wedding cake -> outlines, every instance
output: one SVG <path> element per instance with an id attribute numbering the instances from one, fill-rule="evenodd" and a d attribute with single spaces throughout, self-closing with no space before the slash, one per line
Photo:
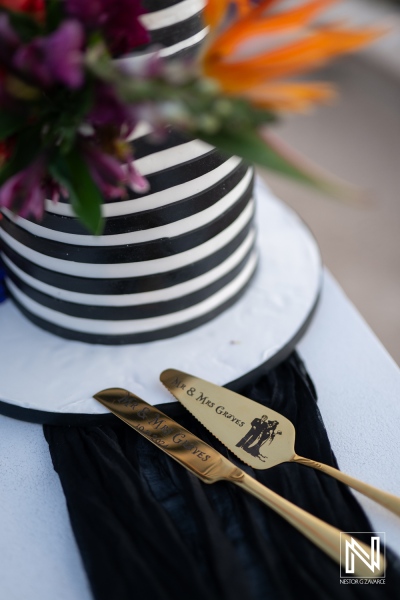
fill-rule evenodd
<path id="1" fill-rule="evenodd" d="M 103 206 L 105 229 L 101 236 L 93 237 L 77 222 L 67 201 L 47 202 L 44 219 L 39 223 L 13 216 L 5 209 L 0 225 L 3 258 L 7 271 L 7 286 L 11 296 L 24 314 L 39 326 L 64 337 L 91 343 L 114 344 L 147 342 L 181 334 L 210 320 L 234 303 L 242 294 L 251 280 L 257 264 L 254 226 L 253 169 L 236 157 L 223 156 L 212 147 L 198 140 L 190 140 L 171 130 L 163 141 L 154 144 L 144 125 L 136 129 L 132 140 L 136 166 L 149 182 L 149 192 L 106 202 Z M 168 58 L 195 53 L 206 34 L 201 17 L 203 2 L 199 0 L 146 0 L 147 13 L 144 18 L 155 44 L 162 44 L 161 54 Z"/>

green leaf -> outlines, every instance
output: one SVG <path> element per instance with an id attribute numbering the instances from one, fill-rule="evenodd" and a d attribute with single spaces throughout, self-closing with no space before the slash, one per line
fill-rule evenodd
<path id="1" fill-rule="evenodd" d="M 214 135 L 206 135 L 201 132 L 194 132 L 195 135 L 224 152 L 237 155 L 248 161 L 272 171 L 318 190 L 336 199 L 360 203 L 360 191 L 343 181 L 338 180 L 331 175 L 323 173 L 314 165 L 310 165 L 300 158 L 295 156 L 293 152 L 286 152 L 278 147 L 277 144 L 269 144 L 267 140 L 262 139 L 255 131 L 241 132 L 225 132 Z"/>
<path id="2" fill-rule="evenodd" d="M 19 133 L 17 137 L 13 153 L 10 159 L 4 164 L 0 170 L 0 186 L 4 184 L 4 182 L 18 172 L 25 168 L 34 160 L 38 153 L 38 149 L 40 148 L 40 135 L 39 130 L 34 126 Z"/>
<path id="3" fill-rule="evenodd" d="M 103 202 L 103 198 L 98 188 L 92 178 L 88 168 L 83 158 L 75 147 L 67 156 L 63 157 L 59 156 L 52 160 L 49 170 L 53 177 L 63 186 L 68 190 L 70 202 L 75 213 L 85 227 L 94 235 L 101 235 L 104 225 L 101 211 L 101 206 Z"/>
<path id="4" fill-rule="evenodd" d="M 236 133 L 223 131 L 214 135 L 205 135 L 200 132 L 195 132 L 196 136 L 201 137 L 201 139 L 225 152 L 240 156 L 250 163 L 253 163 L 297 180 L 301 182 L 313 185 L 317 185 L 317 181 L 306 173 L 292 164 L 281 156 L 253 131 Z"/>
<path id="5" fill-rule="evenodd" d="M 300 155 L 289 148 L 285 148 L 280 140 L 274 140 L 270 135 L 264 139 L 255 131 L 239 131 L 234 132 L 226 131 L 213 135 L 206 135 L 199 132 L 194 132 L 195 135 L 224 152 L 240 156 L 249 162 L 260 166 L 318 190 L 338 200 L 359 204 L 362 199 L 361 190 L 325 172 L 318 166 L 307 161 Z"/>
<path id="6" fill-rule="evenodd" d="M 67 165 L 63 158 L 58 155 L 54 155 L 51 160 L 49 164 L 48 169 L 50 174 L 60 185 L 68 190 L 71 187 L 69 170 Z"/>
<path id="7" fill-rule="evenodd" d="M 41 27 L 39 23 L 35 21 L 32 17 L 22 12 L 7 11 L 10 19 L 11 24 L 20 36 L 23 42 L 27 42 L 31 41 L 35 37 L 41 33 Z"/>
<path id="8" fill-rule="evenodd" d="M 89 78 L 81 89 L 72 91 L 68 90 L 64 87 L 58 88 L 51 93 L 43 97 L 40 114 L 40 121 L 42 124 L 42 133 L 43 145 L 51 148 L 57 146 L 62 154 L 68 155 L 76 144 L 80 128 L 90 110 L 93 105 L 94 97 L 94 83 Z"/>
<path id="9" fill-rule="evenodd" d="M 48 32 L 51 32 L 58 28 L 63 19 L 64 15 L 64 10 L 63 3 L 58 0 L 45 0 L 46 10 L 45 9 L 46 17 L 46 28 Z"/>
<path id="10" fill-rule="evenodd" d="M 73 97 L 70 102 L 73 102 L 73 110 L 69 109 L 65 111 L 66 116 L 65 123 L 60 119 L 59 131 L 62 132 L 62 139 L 61 150 L 64 154 L 68 154 L 71 150 L 76 141 L 78 130 L 92 106 L 94 101 L 94 87 L 92 82 L 87 82 L 85 86 L 79 91 L 74 93 Z"/>
<path id="11" fill-rule="evenodd" d="M 4 140 L 18 131 L 24 127 L 25 125 L 24 121 L 22 120 L 20 116 L 15 115 L 2 111 L 0 113 L 0 141 Z"/>

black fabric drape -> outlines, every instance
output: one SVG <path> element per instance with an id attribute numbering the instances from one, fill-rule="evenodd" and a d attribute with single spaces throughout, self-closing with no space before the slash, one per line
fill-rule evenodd
<path id="1" fill-rule="evenodd" d="M 194 600 L 231 600 L 354 599 L 397 598 L 400 590 L 400 561 L 391 551 L 387 550 L 388 565 L 385 585 L 341 585 L 339 567 L 285 521 L 255 499 L 229 483 L 204 484 L 150 443 L 116 419 L 111 425 L 80 427 L 44 427 L 55 469 L 59 474 L 66 498 L 73 528 L 96 600 L 175 600 L 179 598 Z M 298 454 L 337 466 L 317 405 L 314 387 L 300 359 L 295 354 L 239 392 L 282 413 L 294 423 L 297 432 L 296 447 Z M 355 498 L 346 486 L 315 470 L 297 464 L 283 464 L 266 471 L 255 471 L 245 466 L 246 471 L 276 492 L 343 531 L 372 531 L 372 527 Z M 159 406 L 161 410 L 238 464 L 242 465 L 177 402 Z"/>

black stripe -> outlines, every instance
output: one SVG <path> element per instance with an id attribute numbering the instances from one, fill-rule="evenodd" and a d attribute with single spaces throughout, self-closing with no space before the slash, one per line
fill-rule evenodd
<path id="1" fill-rule="evenodd" d="M 185 160 L 174 165 L 145 175 L 150 187 L 147 195 L 157 192 L 194 179 L 212 170 L 227 161 L 231 156 L 219 153 L 215 148 L 211 148 L 210 150 L 196 157 Z M 137 193 L 128 190 L 129 198 L 140 198 L 147 194 Z M 153 159 L 157 164 L 157 157 Z"/>
<path id="2" fill-rule="evenodd" d="M 142 0 L 141 4 L 147 12 L 156 12 L 169 7 L 179 4 L 183 0 Z"/>
<path id="3" fill-rule="evenodd" d="M 252 226 L 252 219 L 234 239 L 225 246 L 213 254 L 186 266 L 164 273 L 129 278 L 107 279 L 93 279 L 62 274 L 39 266 L 18 254 L 13 250 L 2 240 L 4 253 L 15 265 L 35 279 L 59 288 L 88 294 L 115 295 L 145 292 L 169 287 L 189 280 L 199 276 L 217 266 L 229 257 L 241 244 L 247 236 Z"/>
<path id="4" fill-rule="evenodd" d="M 172 25 L 152 30 L 149 30 L 150 37 L 153 44 L 160 44 L 164 47 L 172 46 L 193 36 L 200 31 L 204 29 L 205 25 L 202 17 L 202 13 L 200 12 L 182 21 L 177 22 Z"/>
<path id="5" fill-rule="evenodd" d="M 36 236 L 18 226 L 7 218 L 2 219 L 1 226 L 6 232 L 29 249 L 51 257 L 63 260 L 88 264 L 123 264 L 133 262 L 140 262 L 167 257 L 184 252 L 202 244 L 216 236 L 236 220 L 249 202 L 252 196 L 253 188 L 253 181 L 251 180 L 246 190 L 230 209 L 217 218 L 203 226 L 178 236 L 170 238 L 161 238 L 151 241 L 141 243 L 99 247 L 91 246 L 81 246 L 50 240 Z"/>
<path id="6" fill-rule="evenodd" d="M 63 338 L 95 344 L 116 345 L 135 343 L 142 343 L 170 338 L 187 332 L 208 322 L 223 312 L 235 303 L 244 293 L 253 279 L 254 274 L 247 283 L 234 296 L 224 303 L 208 313 L 202 316 L 187 322 L 155 331 L 143 332 L 135 334 L 117 335 L 87 334 L 70 330 L 53 324 L 33 314 L 28 310 L 10 293 L 13 300 L 23 314 L 31 321 L 40 327 Z"/>
<path id="7" fill-rule="evenodd" d="M 118 307 L 114 306 L 93 306 L 62 300 L 55 298 L 36 289 L 27 284 L 11 271 L 8 272 L 8 276 L 23 293 L 40 304 L 64 314 L 87 319 L 119 321 L 133 319 L 144 319 L 173 313 L 197 304 L 211 296 L 230 283 L 245 267 L 249 259 L 252 248 L 237 266 L 218 280 L 199 290 L 175 299 L 148 304 Z"/>
<path id="8" fill-rule="evenodd" d="M 130 142 L 135 159 L 139 159 L 153 154 L 162 151 L 193 141 L 193 139 L 183 133 L 169 127 L 165 130 L 165 135 L 159 138 L 152 137 L 152 134 L 147 134 L 135 139 Z"/>
<path id="9" fill-rule="evenodd" d="M 111 235 L 150 229 L 178 221 L 182 219 L 198 213 L 208 208 L 217 202 L 237 185 L 245 175 L 248 167 L 241 163 L 227 175 L 212 187 L 192 196 L 168 205 L 145 211 L 107 218 L 103 235 Z M 50 220 L 53 226 L 49 229 L 55 230 L 54 224 L 58 225 L 57 230 L 62 232 L 69 228 L 71 219 L 67 217 L 56 216 Z M 39 225 L 49 228 L 49 220 L 47 216 Z M 67 233 L 77 233 L 74 231 L 67 231 Z"/>

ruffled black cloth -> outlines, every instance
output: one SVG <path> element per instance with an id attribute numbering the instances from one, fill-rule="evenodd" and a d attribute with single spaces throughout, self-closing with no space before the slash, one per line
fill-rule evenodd
<path id="1" fill-rule="evenodd" d="M 107 425 L 80 427 L 44 426 L 44 432 L 49 444 L 54 466 L 61 479 L 73 528 L 96 600 L 225 600 L 364 599 L 396 599 L 400 589 L 400 560 L 387 548 L 388 565 L 385 585 L 341 585 L 339 566 L 270 509 L 232 484 L 221 482 L 211 485 L 204 484 L 152 444 L 116 418 Z M 337 466 L 317 405 L 314 387 L 300 359 L 295 354 L 272 370 L 263 374 L 251 385 L 237 391 L 285 415 L 296 427 L 296 450 L 298 454 L 332 465 Z M 372 527 L 357 501 L 346 486 L 315 470 L 297 464 L 283 464 L 266 471 L 245 470 L 264 484 L 294 503 L 343 531 L 372 531 Z M 178 403 L 163 404 L 160 409 L 243 468 L 237 460 Z"/>

